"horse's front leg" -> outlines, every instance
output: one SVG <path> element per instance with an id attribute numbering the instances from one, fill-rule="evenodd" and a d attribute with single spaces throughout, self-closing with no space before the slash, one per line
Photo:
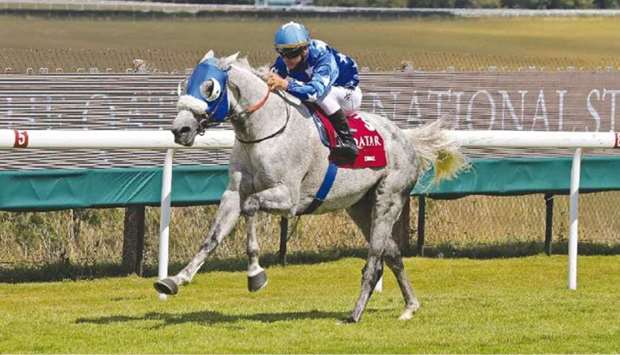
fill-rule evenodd
<path id="1" fill-rule="evenodd" d="M 189 283 L 200 268 L 204 263 L 207 257 L 221 242 L 232 230 L 238 221 L 240 214 L 240 195 L 238 190 L 232 190 L 228 189 L 223 195 L 214 221 L 201 247 L 198 252 L 188 264 L 177 275 L 157 281 L 154 286 L 159 293 L 170 294 L 177 294 L 179 286 Z"/>
<path id="2" fill-rule="evenodd" d="M 261 210 L 266 212 L 279 214 L 283 215 L 294 216 L 296 212 L 297 202 L 299 198 L 299 193 L 294 194 L 288 186 L 284 184 L 279 184 L 271 188 L 249 195 L 243 204 L 243 213 L 247 215 L 252 215 Z"/>
<path id="3" fill-rule="evenodd" d="M 247 251 L 249 261 L 248 268 L 248 289 L 250 292 L 254 292 L 258 291 L 267 285 L 267 278 L 266 273 L 259 263 L 259 244 L 257 238 L 255 225 L 256 215 L 246 216 Z"/>
<path id="4" fill-rule="evenodd" d="M 246 217 L 247 253 L 249 259 L 248 272 L 248 288 L 250 292 L 254 292 L 258 291 L 267 285 L 267 278 L 265 270 L 259 265 L 259 244 L 256 236 L 255 223 L 256 213 L 260 210 L 268 212 L 286 215 L 295 215 L 296 209 L 296 204 L 294 201 L 298 199 L 298 194 L 293 195 L 288 187 L 282 183 L 274 187 L 249 195 L 243 203 L 243 213 Z"/>

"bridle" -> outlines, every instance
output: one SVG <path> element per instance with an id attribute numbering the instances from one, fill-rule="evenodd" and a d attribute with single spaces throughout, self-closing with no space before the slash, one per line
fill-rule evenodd
<path id="1" fill-rule="evenodd" d="M 197 135 L 205 135 L 207 128 L 214 127 L 221 123 L 212 119 L 213 113 L 217 111 L 221 102 L 221 100 L 211 112 L 195 116 L 198 121 Z M 271 91 L 269 89 L 262 99 L 253 105 L 234 114 L 229 114 L 229 116 L 237 117 L 244 120 L 249 118 L 254 113 L 264 107 L 270 95 Z M 272 134 L 255 140 L 246 140 L 242 139 L 238 136 L 235 137 L 238 141 L 244 144 L 256 144 L 275 137 L 283 133 L 287 126 L 290 119 L 290 109 L 289 105 L 286 105 L 287 116 L 284 125 L 278 130 Z M 241 105 L 237 104 L 235 105 L 239 106 Z"/>
<path id="2" fill-rule="evenodd" d="M 197 134 L 201 136 L 205 134 L 207 128 L 214 127 L 220 125 L 222 122 L 213 120 L 213 115 L 218 109 L 222 101 L 219 101 L 216 105 L 212 112 L 198 115 L 194 114 L 194 116 L 198 122 Z"/>

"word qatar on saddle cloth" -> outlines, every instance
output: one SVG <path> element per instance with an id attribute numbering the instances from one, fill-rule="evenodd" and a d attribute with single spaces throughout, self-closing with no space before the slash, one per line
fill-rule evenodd
<path id="1" fill-rule="evenodd" d="M 353 113 L 347 117 L 350 129 L 357 146 L 359 153 L 356 159 L 353 163 L 345 164 L 333 162 L 339 167 L 344 168 L 358 169 L 365 168 L 380 168 L 386 166 L 387 162 L 383 139 L 373 126 L 357 113 Z M 332 150 L 335 147 L 338 141 L 336 132 L 328 118 L 322 112 L 316 111 L 313 114 L 313 118 L 318 130 L 323 144 Z"/>
<path id="2" fill-rule="evenodd" d="M 320 207 L 325 200 L 336 178 L 337 172 L 339 168 L 361 169 L 362 168 L 378 168 L 385 167 L 387 163 L 383 139 L 372 125 L 355 112 L 347 117 L 350 129 L 358 147 L 359 153 L 354 163 L 344 164 L 330 160 L 324 179 L 311 204 L 300 214 L 310 214 Z M 315 110 L 312 115 L 313 120 L 319 132 L 320 139 L 325 146 L 332 149 L 336 146 L 338 140 L 336 132 L 328 118 L 321 111 Z"/>

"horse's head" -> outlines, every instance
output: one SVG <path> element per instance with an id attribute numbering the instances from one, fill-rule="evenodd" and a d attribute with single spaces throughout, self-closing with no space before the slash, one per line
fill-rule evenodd
<path id="1" fill-rule="evenodd" d="M 178 89 L 179 98 L 177 104 L 177 115 L 173 122 L 171 131 L 174 135 L 176 143 L 190 147 L 194 142 L 196 135 L 202 133 L 207 127 L 220 124 L 227 118 L 229 109 L 228 70 L 232 62 L 236 60 L 237 54 L 221 59 L 215 58 L 213 52 L 209 51 L 195 68 L 189 78 L 180 83 Z"/>

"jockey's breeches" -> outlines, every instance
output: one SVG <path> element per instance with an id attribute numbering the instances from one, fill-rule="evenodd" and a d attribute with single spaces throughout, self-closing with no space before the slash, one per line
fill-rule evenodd
<path id="1" fill-rule="evenodd" d="M 362 100 L 362 92 L 359 86 L 354 88 L 348 88 L 337 86 L 332 86 L 329 92 L 319 101 L 317 103 L 328 116 L 331 115 L 342 108 L 345 114 L 348 115 L 359 110 Z"/>

